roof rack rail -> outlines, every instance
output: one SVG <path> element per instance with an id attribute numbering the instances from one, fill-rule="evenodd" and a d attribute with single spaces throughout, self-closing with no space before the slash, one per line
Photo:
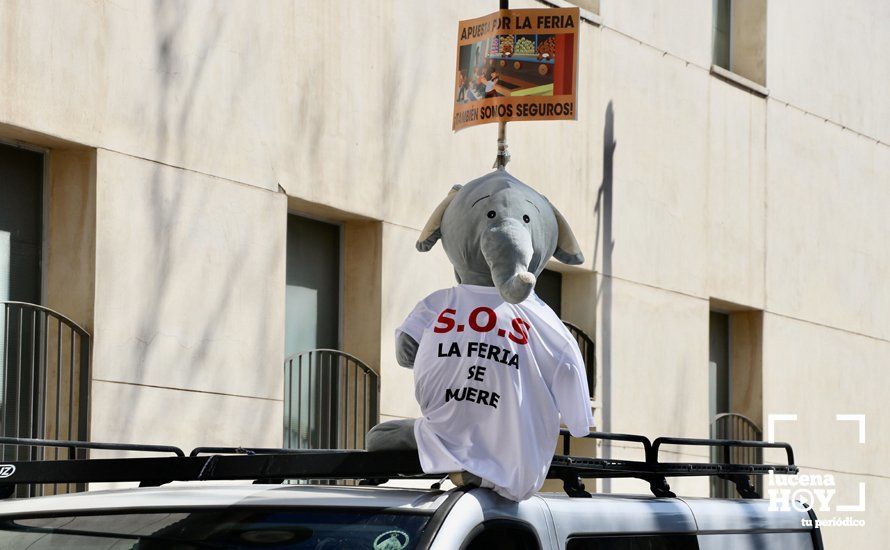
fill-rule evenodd
<path id="1" fill-rule="evenodd" d="M 91 442 L 64 440 L 23 438 L 11 437 L 0 437 L 0 445 L 65 448 L 69 448 L 69 459 L 75 459 L 75 452 L 80 449 L 113 450 L 166 453 L 170 453 L 183 458 L 186 454 L 178 447 L 166 445 L 142 444 L 113 443 Z"/>
<path id="2" fill-rule="evenodd" d="M 181 449 L 172 446 L 13 438 L 0 438 L 0 444 L 36 447 L 60 447 L 70 449 L 68 460 L 17 461 L 0 464 L 0 498 L 10 497 L 17 484 L 114 482 L 139 482 L 140 486 L 158 486 L 174 481 L 219 480 L 252 480 L 265 483 L 280 483 L 288 479 L 329 480 L 358 480 L 364 484 L 379 484 L 390 479 L 440 479 L 442 474 L 427 474 L 422 471 L 417 453 L 413 451 L 314 450 L 231 447 L 196 447 L 187 457 Z M 653 442 L 641 435 L 591 432 L 585 438 L 609 441 L 623 441 L 642 444 L 643 461 L 572 456 L 568 431 L 562 431 L 564 455 L 554 456 L 547 478 L 562 480 L 565 492 L 571 497 L 590 497 L 581 480 L 585 478 L 635 478 L 647 481 L 653 494 L 660 497 L 674 497 L 666 477 L 715 476 L 734 482 L 743 498 L 759 498 L 748 480 L 751 475 L 798 473 L 790 444 L 755 441 L 660 437 Z M 690 463 L 662 462 L 658 460 L 659 449 L 666 444 L 718 447 L 729 449 L 735 447 L 780 448 L 786 450 L 787 464 L 734 464 L 729 461 L 729 451 L 724 452 L 725 463 Z M 173 453 L 170 457 L 85 459 L 77 457 L 76 449 L 98 449 Z"/>
<path id="3" fill-rule="evenodd" d="M 652 442 L 645 436 L 602 432 L 591 432 L 579 439 L 587 438 L 611 441 L 616 440 L 642 443 L 644 454 L 644 461 L 580 457 L 570 456 L 570 432 L 561 429 L 564 456 L 556 455 L 551 465 L 550 474 L 563 480 L 565 492 L 571 496 L 589 496 L 580 480 L 582 478 L 636 478 L 649 482 L 651 492 L 658 497 L 676 497 L 665 478 L 671 477 L 713 476 L 733 482 L 742 498 L 761 498 L 748 479 L 752 475 L 765 475 L 771 472 L 781 475 L 797 474 L 799 470 L 794 463 L 793 450 L 789 443 L 777 442 L 773 443 L 760 441 L 661 437 Z M 724 449 L 723 463 L 660 462 L 658 458 L 661 446 L 668 444 L 687 446 L 719 447 Z M 770 448 L 785 449 L 788 464 L 735 464 L 731 462 L 731 448 Z"/>

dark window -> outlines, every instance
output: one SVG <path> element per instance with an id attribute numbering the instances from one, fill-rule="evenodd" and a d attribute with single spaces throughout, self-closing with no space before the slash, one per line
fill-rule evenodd
<path id="1" fill-rule="evenodd" d="M 562 280 L 562 273 L 544 269 L 537 279 L 535 287 L 535 292 L 538 296 L 543 301 L 561 318 Z"/>
<path id="2" fill-rule="evenodd" d="M 541 546 L 532 528 L 522 523 L 506 520 L 494 520 L 482 524 L 471 532 L 461 550 L 539 550 Z"/>
<path id="3" fill-rule="evenodd" d="M 0 264 L 0 301 L 6 300 L 41 303 L 40 263 L 42 240 L 42 220 L 43 154 L 4 145 L 0 145 Z"/>
<path id="4" fill-rule="evenodd" d="M 642 535 L 620 536 L 583 536 L 571 537 L 566 544 L 566 550 L 698 550 L 698 543 L 695 535 L 690 534 L 684 535 L 673 534 L 669 535 Z"/>
<path id="5" fill-rule="evenodd" d="M 731 70 L 731 0 L 714 0 L 713 5 L 713 63 L 727 70 Z"/>
<path id="6" fill-rule="evenodd" d="M 709 398 L 710 419 L 714 418 L 717 414 L 730 412 L 730 351 L 729 347 L 730 337 L 730 318 L 727 314 L 711 311 L 709 319 Z"/>
<path id="7" fill-rule="evenodd" d="M 0 548 L 137 548 L 145 550 L 175 548 L 182 549 L 229 548 L 304 549 L 388 548 L 413 549 L 430 516 L 417 514 L 403 514 L 370 510 L 346 510 L 311 508 L 283 509 L 231 508 L 218 510 L 155 510 L 117 514 L 81 514 L 36 518 L 6 518 L 0 524 Z"/>
<path id="8" fill-rule="evenodd" d="M 293 215 L 289 215 L 287 227 L 286 289 L 286 317 L 285 352 L 286 356 L 318 348 L 338 349 L 339 343 L 340 295 L 340 226 Z"/>

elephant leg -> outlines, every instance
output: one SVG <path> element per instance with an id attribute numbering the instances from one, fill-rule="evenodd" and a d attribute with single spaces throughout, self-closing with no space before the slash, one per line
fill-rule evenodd
<path id="1" fill-rule="evenodd" d="M 396 450 L 418 450 L 417 443 L 414 434 L 414 429 L 415 419 L 401 419 L 384 422 L 373 427 L 368 433 L 366 437 L 366 450 L 371 451 Z"/>

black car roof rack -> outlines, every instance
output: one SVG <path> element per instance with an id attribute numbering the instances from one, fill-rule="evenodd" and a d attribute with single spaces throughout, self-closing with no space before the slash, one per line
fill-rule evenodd
<path id="1" fill-rule="evenodd" d="M 442 474 L 427 474 L 422 471 L 417 453 L 411 451 L 312 450 L 236 447 L 197 447 L 187 457 L 181 449 L 171 446 L 106 443 L 0 437 L 0 444 L 14 446 L 68 448 L 70 458 L 62 460 L 13 461 L 0 464 L 0 498 L 9 498 L 19 484 L 34 484 L 120 482 L 139 482 L 141 486 L 158 486 L 174 481 L 217 480 L 250 480 L 261 483 L 281 483 L 285 480 L 359 480 L 361 484 L 377 485 L 391 479 L 439 479 Z M 547 478 L 562 480 L 566 493 L 573 497 L 590 497 L 581 480 L 596 478 L 635 478 L 647 481 L 653 494 L 659 497 L 675 497 L 666 479 L 670 477 L 715 476 L 733 482 L 742 498 L 759 498 L 748 476 L 769 474 L 797 474 L 790 444 L 755 441 L 661 437 L 652 442 L 645 436 L 591 431 L 585 438 L 600 440 L 639 443 L 643 449 L 643 461 L 572 456 L 570 433 L 562 431 L 564 454 L 554 456 Z M 724 463 L 661 462 L 658 458 L 662 445 L 704 446 L 724 448 Z M 787 464 L 731 464 L 729 449 L 740 447 L 775 448 L 786 450 Z M 77 451 L 83 449 L 119 450 L 168 453 L 175 456 L 127 458 L 78 458 Z"/>

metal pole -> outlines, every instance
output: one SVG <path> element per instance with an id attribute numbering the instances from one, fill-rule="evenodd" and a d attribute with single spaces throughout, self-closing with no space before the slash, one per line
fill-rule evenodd
<path id="1" fill-rule="evenodd" d="M 499 122 L 498 125 L 497 156 L 493 167 L 499 170 L 504 170 L 507 163 L 509 162 L 510 158 L 506 136 L 506 122 Z M 509 0 L 499 0 L 500 5 L 499 9 L 504 10 L 509 9 Z"/>

